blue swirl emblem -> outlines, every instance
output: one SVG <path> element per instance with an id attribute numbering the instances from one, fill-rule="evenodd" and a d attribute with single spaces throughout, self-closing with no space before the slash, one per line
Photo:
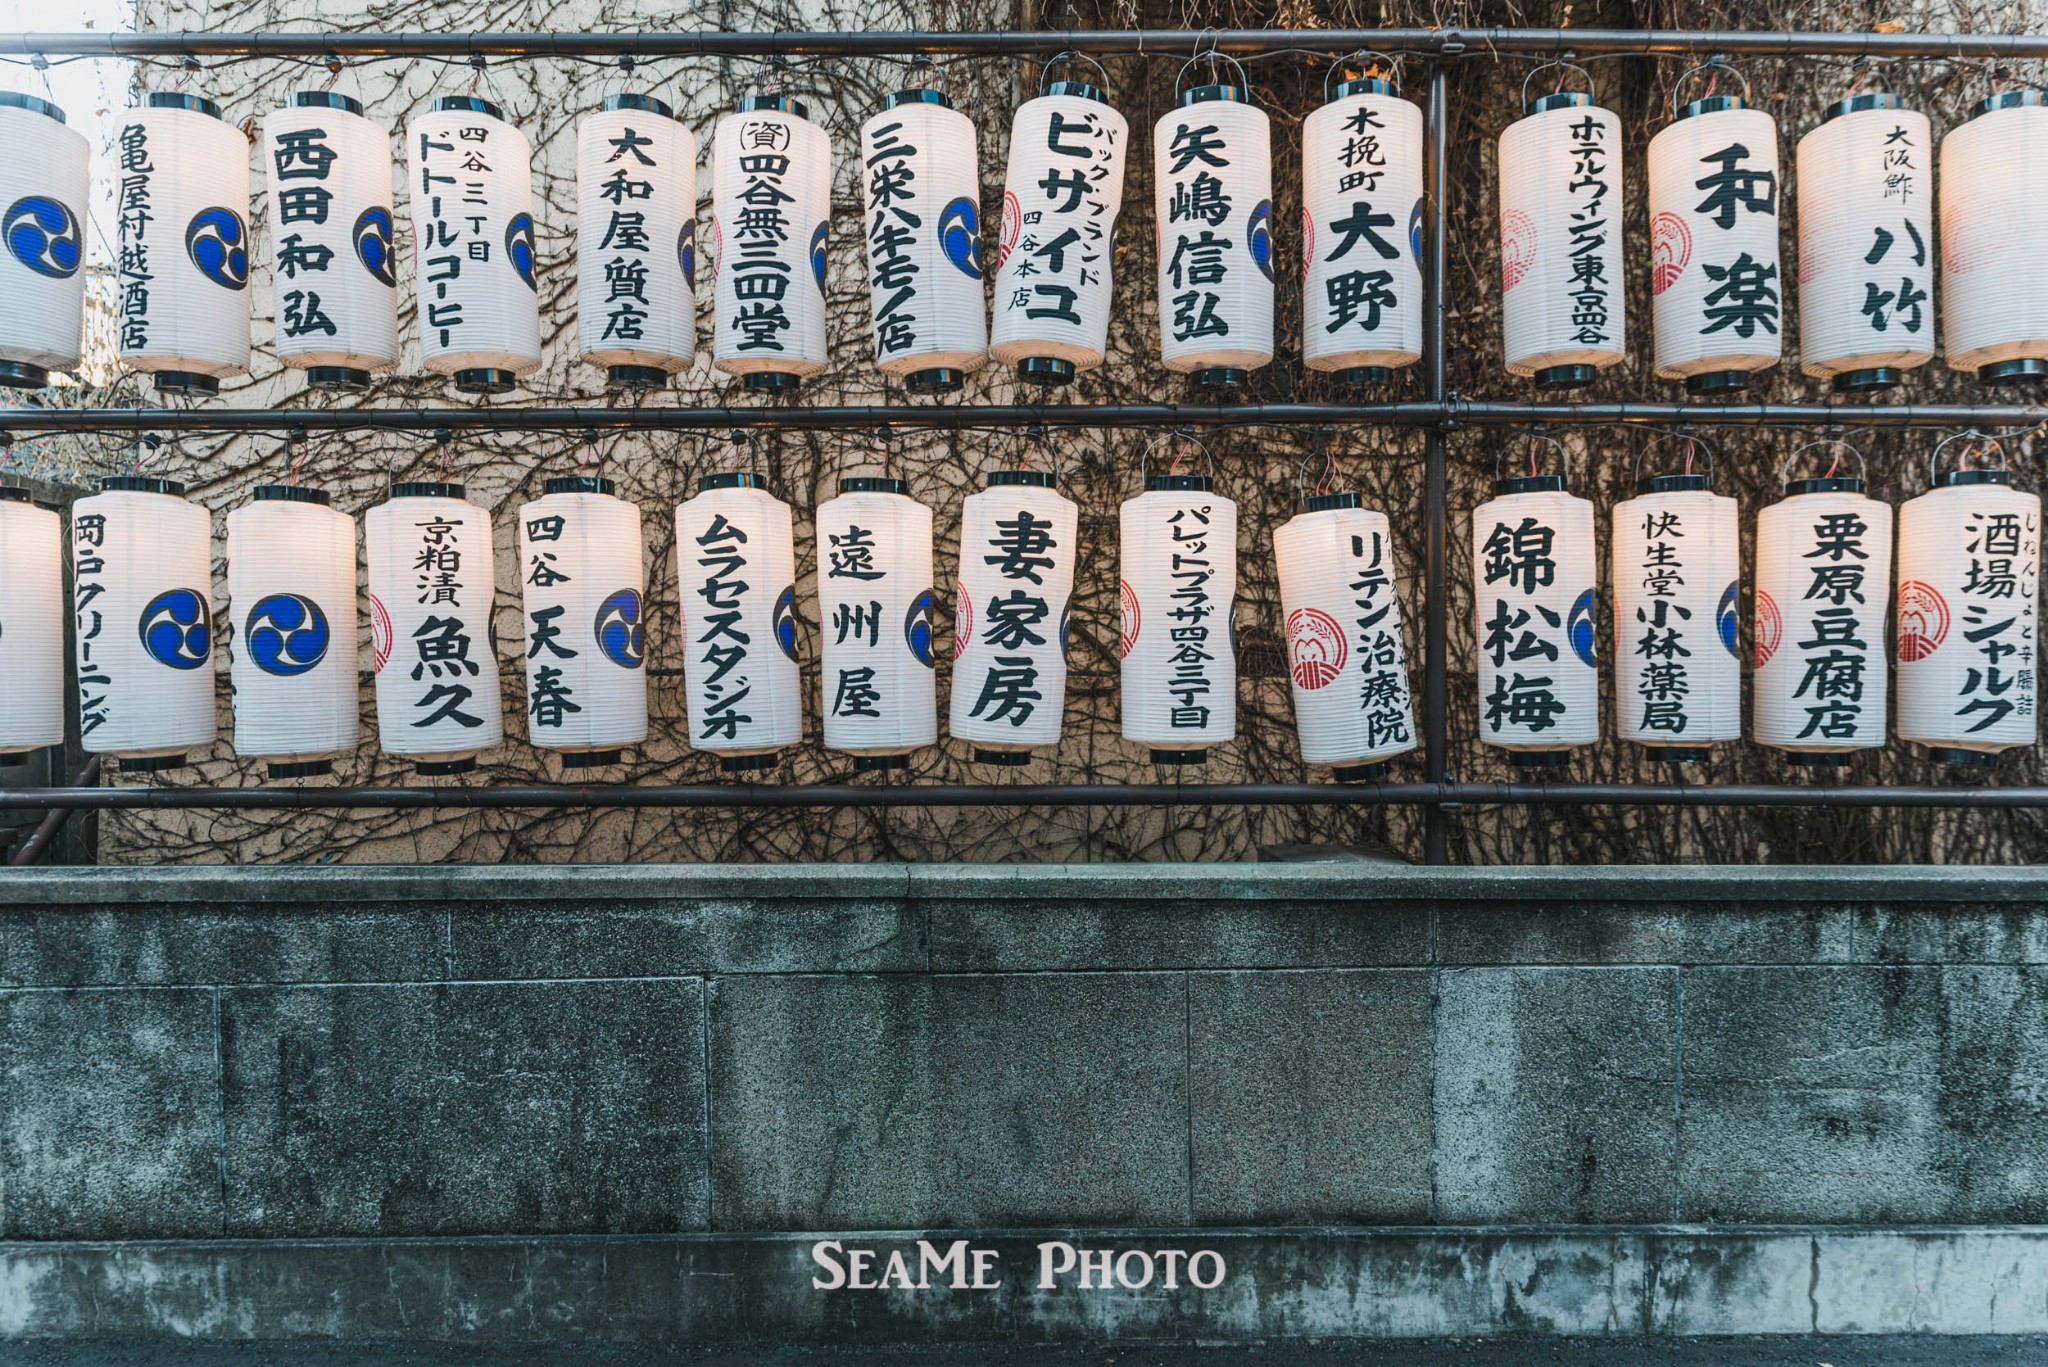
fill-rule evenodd
<path id="1" fill-rule="evenodd" d="M 687 286 L 694 289 L 696 282 L 696 227 L 694 219 L 686 219 L 681 226 L 677 243 L 678 261 Z"/>
<path id="2" fill-rule="evenodd" d="M 139 623 L 139 637 L 148 655 L 158 663 L 180 670 L 194 669 L 206 663 L 209 655 L 210 635 L 208 602 L 197 590 L 180 588 L 161 592 L 144 607 Z"/>
<path id="3" fill-rule="evenodd" d="M 1739 659 L 1739 624 L 1737 610 L 1739 591 L 1739 581 L 1729 583 L 1720 599 L 1717 610 L 1716 627 L 1721 642 L 1729 653 Z"/>
<path id="4" fill-rule="evenodd" d="M 605 657 L 624 669 L 640 668 L 644 657 L 644 629 L 641 610 L 641 597 L 638 591 L 628 588 L 612 593 L 598 607 L 594 628 L 597 645 Z"/>
<path id="5" fill-rule="evenodd" d="M 65 205 L 47 196 L 33 195 L 20 198 L 7 210 L 2 228 L 8 249 L 21 264 L 33 272 L 52 279 L 65 279 L 75 274 L 82 263 L 82 233 L 77 219 Z"/>
<path id="6" fill-rule="evenodd" d="M 318 605 L 304 595 L 274 594 L 259 601 L 250 612 L 244 629 L 244 645 L 254 663 L 264 672 L 283 677 L 295 677 L 311 671 L 324 659 L 332 639 L 328 621 Z"/>
<path id="7" fill-rule="evenodd" d="M 529 289 L 537 292 L 535 231 L 531 214 L 520 213 L 513 216 L 508 223 L 505 235 L 505 247 L 510 262 Z"/>
<path id="8" fill-rule="evenodd" d="M 932 617 L 935 591 L 928 589 L 919 593 L 913 601 L 905 622 L 906 641 L 913 656 L 928 668 L 935 666 L 935 658 Z"/>
<path id="9" fill-rule="evenodd" d="M 775 603 L 772 621 L 773 635 L 782 652 L 792 661 L 798 661 L 794 604 L 794 587 L 790 586 L 782 590 Z"/>
<path id="10" fill-rule="evenodd" d="M 972 198 L 960 197 L 949 203 L 940 216 L 938 223 L 939 241 L 946 257 L 965 274 L 974 279 L 982 278 L 978 229 L 978 209 Z"/>
<path id="11" fill-rule="evenodd" d="M 1423 200 L 1419 197 L 1412 208 L 1409 223 L 1409 239 L 1414 260 L 1419 264 L 1423 259 Z"/>
<path id="12" fill-rule="evenodd" d="M 1059 637 L 1061 656 L 1063 661 L 1068 658 L 1069 646 L 1069 631 L 1071 620 L 1071 604 L 1063 609 L 1059 627 Z"/>
<path id="13" fill-rule="evenodd" d="M 1571 607 L 1567 623 L 1568 638 L 1575 653 L 1588 667 L 1596 667 L 1595 644 L 1594 590 L 1590 588 L 1580 594 Z"/>
<path id="14" fill-rule="evenodd" d="M 821 222 L 815 230 L 811 240 L 811 263 L 814 276 L 821 292 L 824 288 L 826 255 L 827 225 Z"/>
<path id="15" fill-rule="evenodd" d="M 243 218 L 231 208 L 213 207 L 202 210 L 193 217 L 186 231 L 185 240 L 188 255 L 201 274 L 222 287 L 238 291 L 245 288 L 248 280 L 248 234 Z"/>
<path id="16" fill-rule="evenodd" d="M 377 281 L 388 287 L 395 287 L 395 260 L 393 250 L 393 220 L 391 210 L 381 206 L 371 206 L 363 211 L 354 224 L 352 234 L 355 249 L 361 263 Z"/>
<path id="17" fill-rule="evenodd" d="M 1263 199 L 1251 212 L 1248 223 L 1248 246 L 1253 260 L 1263 275 L 1270 281 L 1273 277 L 1271 231 L 1271 202 Z"/>

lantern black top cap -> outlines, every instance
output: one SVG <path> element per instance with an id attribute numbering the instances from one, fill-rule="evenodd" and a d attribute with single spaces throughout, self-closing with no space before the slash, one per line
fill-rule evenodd
<path id="1" fill-rule="evenodd" d="M 1036 469 L 1007 469 L 989 472 L 986 481 L 987 487 L 1028 487 L 1055 488 L 1057 484 L 1056 474 L 1052 470 Z"/>
<path id="2" fill-rule="evenodd" d="M 1361 506 L 1359 497 L 1354 491 L 1309 494 L 1301 500 L 1304 511 L 1310 513 L 1323 511 L 1356 509 Z"/>
<path id="3" fill-rule="evenodd" d="M 699 491 L 733 488 L 765 488 L 764 482 L 752 472 L 733 471 L 706 473 L 698 479 Z"/>
<path id="4" fill-rule="evenodd" d="M 2030 89 L 2015 89 L 1995 93 L 1978 102 L 1972 109 L 1970 117 L 1974 118 L 1995 111 L 2014 108 L 2041 106 L 2048 103 L 2048 97 L 2038 90 Z"/>
<path id="5" fill-rule="evenodd" d="M 1682 73 L 1674 83 L 1671 96 L 1671 113 L 1673 121 L 1704 114 L 1746 108 L 1752 91 L 1746 75 L 1718 54 Z M 1688 81 L 1701 73 L 1709 73 L 1708 93 L 1680 108 L 1680 95 Z M 1724 75 L 1741 83 L 1741 95 L 1719 95 L 1713 93 Z"/>
<path id="6" fill-rule="evenodd" d="M 441 481 L 403 481 L 392 484 L 387 497 L 393 499 L 423 497 L 438 497 L 460 499 L 466 498 L 466 486 L 460 483 Z"/>
<path id="7" fill-rule="evenodd" d="M 949 98 L 941 91 L 928 88 L 907 88 L 893 92 L 885 98 L 884 108 L 888 109 L 921 104 L 947 108 L 952 108 Z"/>
<path id="8" fill-rule="evenodd" d="M 1822 123 L 1844 115 L 1873 110 L 1896 110 L 1903 107 L 1900 96 L 1889 92 L 1874 91 L 1857 94 L 1834 102 L 1823 111 Z"/>
<path id="9" fill-rule="evenodd" d="M 1593 96 L 1586 92 L 1563 91 L 1539 97 L 1525 104 L 1525 115 L 1534 115 L 1556 109 L 1579 108 L 1589 108 L 1594 104 Z"/>
<path id="10" fill-rule="evenodd" d="M 47 100 L 13 91 L 0 91 L 0 108 L 17 108 L 47 116 L 61 123 L 66 122 L 65 114 L 59 106 Z"/>
<path id="11" fill-rule="evenodd" d="M 1106 70 L 1099 61 L 1085 53 L 1073 50 L 1066 50 L 1052 55 L 1041 69 L 1039 91 L 1040 96 L 1064 96 L 1108 103 L 1108 79 Z M 1073 68 L 1078 64 L 1093 68 L 1096 80 L 1073 80 Z M 1061 79 L 1051 79 L 1056 68 L 1062 72 Z"/>
<path id="12" fill-rule="evenodd" d="M 548 477 L 543 484 L 543 495 L 574 494 L 612 494 L 615 486 L 611 479 L 597 475 L 579 474 L 573 475 Z"/>
<path id="13" fill-rule="evenodd" d="M 143 492 L 182 498 L 186 492 L 185 484 L 165 478 L 135 474 L 117 474 L 101 477 L 100 486 L 102 492 Z"/>
<path id="14" fill-rule="evenodd" d="M 907 495 L 909 486 L 906 479 L 888 476 L 847 476 L 838 481 L 838 491 L 842 494 L 878 493 L 900 495 Z"/>
<path id="15" fill-rule="evenodd" d="M 605 112 L 623 111 L 646 112 L 662 118 L 674 118 L 673 108 L 663 100 L 651 95 L 624 92 L 605 95 L 600 107 Z"/>
<path id="16" fill-rule="evenodd" d="M 1248 94 L 1243 86 L 1224 84 L 1209 84 L 1192 87 L 1182 93 L 1179 102 L 1183 107 L 1210 102 L 1248 102 Z"/>
<path id="17" fill-rule="evenodd" d="M 215 102 L 198 95 L 181 92 L 150 92 L 146 98 L 146 108 L 157 108 L 181 109 L 217 118 L 222 117 L 220 108 Z"/>
<path id="18" fill-rule="evenodd" d="M 1859 492 L 1863 489 L 1868 464 L 1859 448 L 1837 438 L 1808 442 L 1796 448 L 1786 456 L 1779 470 L 1780 479 L 1788 494 L 1844 491 Z M 1793 465 L 1803 453 L 1817 449 L 1832 449 L 1833 456 L 1819 478 L 1794 480 L 1789 476 Z M 1839 474 L 1844 453 L 1855 458 L 1854 476 Z"/>
<path id="19" fill-rule="evenodd" d="M 286 96 L 285 108 L 324 108 L 338 110 L 361 116 L 364 111 L 360 101 L 350 96 L 332 91 L 298 91 Z"/>
<path id="20" fill-rule="evenodd" d="M 1590 72 L 1573 60 L 1573 54 L 1567 52 L 1558 59 L 1538 65 L 1526 74 L 1521 91 L 1525 116 L 1560 108 L 1591 107 L 1594 103 L 1594 83 Z M 1536 77 L 1553 68 L 1559 71 L 1556 88 L 1552 94 L 1531 99 L 1530 88 Z M 1576 72 L 1586 85 L 1584 91 L 1565 91 L 1564 86 L 1568 73 Z"/>
<path id="21" fill-rule="evenodd" d="M 1538 492 L 1563 492 L 1567 490 L 1566 475 L 1559 473 L 1505 476 L 1497 478 L 1494 482 L 1494 492 L 1497 496 Z"/>
<path id="22" fill-rule="evenodd" d="M 457 112 L 480 113 L 493 118 L 503 119 L 503 115 L 499 106 L 488 100 L 472 95 L 437 96 L 430 104 L 430 112 Z"/>
<path id="23" fill-rule="evenodd" d="M 1973 430 L 1952 435 L 1937 444 L 1930 454 L 1928 470 L 1931 489 L 1978 484 L 2011 484 L 2007 452 L 1999 440 Z M 1968 443 L 1957 455 L 1955 468 L 1944 472 L 1941 468 L 1943 452 L 1959 441 Z M 1996 467 L 1989 467 L 1983 462 L 1995 455 L 1999 463 Z"/>
<path id="24" fill-rule="evenodd" d="M 270 484 L 256 486 L 252 491 L 252 500 L 256 502 L 298 502 L 325 506 L 330 504 L 332 496 L 325 490 L 299 484 Z"/>
<path id="25" fill-rule="evenodd" d="M 32 502 L 32 496 L 28 488 L 12 485 L 0 485 L 0 501 L 13 502 Z"/>
<path id="26" fill-rule="evenodd" d="M 736 101 L 735 110 L 740 113 L 761 112 L 780 112 L 799 118 L 808 118 L 807 107 L 792 96 L 755 93 L 742 96 Z"/>

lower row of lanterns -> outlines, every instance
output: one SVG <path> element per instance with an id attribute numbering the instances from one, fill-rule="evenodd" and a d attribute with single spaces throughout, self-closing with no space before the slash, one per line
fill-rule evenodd
<path id="1" fill-rule="evenodd" d="M 1900 510 L 1897 585 L 1898 734 L 1951 763 L 1988 764 L 2001 749 L 2034 744 L 2040 499 L 2012 488 L 2004 469 L 1951 470 Z M 84 746 L 135 772 L 175 767 L 214 738 L 210 515 L 166 479 L 124 474 L 72 508 L 77 692 Z M 1760 513 L 1754 607 L 1753 737 L 1799 763 L 1832 764 L 1887 740 L 1886 618 L 1894 587 L 1892 509 L 1831 469 Z M 358 743 L 355 523 L 315 488 L 266 485 L 226 519 L 235 748 L 283 778 L 321 773 Z M 379 743 L 424 774 L 460 774 L 502 737 L 490 514 L 453 483 L 401 483 L 365 519 Z M 1673 762 L 1741 737 L 1737 504 L 1691 472 L 1647 476 L 1613 513 L 1616 691 L 1620 735 Z M 642 514 L 598 476 L 557 477 L 517 512 L 528 739 L 577 768 L 615 764 L 647 735 Z M 1599 737 L 1594 509 L 1555 474 L 1506 477 L 1473 516 L 1480 737 L 1525 765 L 1551 765 Z M 802 736 L 792 510 L 749 473 L 708 474 L 675 514 L 689 740 L 735 771 L 764 769 Z M 983 764 L 1018 765 L 1060 740 L 1078 511 L 1044 470 L 996 471 L 963 506 L 949 726 Z M 848 478 L 816 514 L 824 742 L 865 768 L 892 768 L 938 739 L 932 514 L 895 478 Z M 1162 764 L 1194 763 L 1235 735 L 1236 508 L 1204 475 L 1153 474 L 1120 512 L 1122 733 Z M 1340 493 L 1315 495 L 1273 535 L 1302 758 L 1356 781 L 1417 744 L 1388 519 Z M 62 742 L 65 723 L 61 520 L 18 489 L 0 488 L 0 692 L 0 757 Z"/>

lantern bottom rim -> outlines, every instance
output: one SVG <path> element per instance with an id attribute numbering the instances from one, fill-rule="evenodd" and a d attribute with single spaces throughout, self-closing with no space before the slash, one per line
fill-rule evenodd
<path id="1" fill-rule="evenodd" d="M 2022 357 L 1990 364 L 1978 368 L 1978 378 L 1981 383 L 1994 385 L 2019 383 L 2036 384 L 2048 378 L 2048 360 L 2030 357 Z"/>
<path id="2" fill-rule="evenodd" d="M 900 770 L 909 768 L 909 760 L 907 755 L 899 754 L 887 755 L 858 755 L 854 757 L 852 767 L 857 772 L 869 772 Z"/>
<path id="3" fill-rule="evenodd" d="M 1987 769 L 1995 767 L 1997 759 L 1996 752 L 1983 751 L 1952 747 L 1929 746 L 1926 750 L 1927 757 L 1931 762 L 1972 768 Z"/>
<path id="4" fill-rule="evenodd" d="M 1815 752 L 1787 751 L 1783 756 L 1784 762 L 1795 767 L 1811 767 L 1815 768 L 1838 767 L 1846 767 L 1851 761 L 1850 752 Z"/>
<path id="5" fill-rule="evenodd" d="M 1597 367 L 1586 364 L 1571 364 L 1544 368 L 1536 371 L 1532 377 L 1533 384 L 1538 389 L 1550 391 L 1576 389 L 1592 383 L 1598 378 L 1599 371 Z"/>
<path id="6" fill-rule="evenodd" d="M 967 372 L 953 367 L 935 367 L 910 372 L 905 379 L 906 388 L 914 394 L 929 395 L 955 392 L 964 388 Z"/>
<path id="7" fill-rule="evenodd" d="M 615 365 L 607 368 L 607 384 L 613 387 L 653 389 L 664 387 L 668 381 L 668 373 L 659 367 L 632 365 Z"/>
<path id="8" fill-rule="evenodd" d="M 16 767 L 25 765 L 36 750 L 32 748 L 20 750 L 0 752 L 0 768 Z"/>
<path id="9" fill-rule="evenodd" d="M 45 368 L 22 362 L 0 362 L 0 385 L 13 388 L 34 389 L 47 387 L 49 383 L 49 373 Z"/>
<path id="10" fill-rule="evenodd" d="M 1347 385 L 1377 385 L 1391 383 L 1395 372 L 1391 367 L 1381 366 L 1361 366 L 1342 369 L 1332 373 L 1337 383 Z"/>
<path id="11" fill-rule="evenodd" d="M 275 763 L 267 765 L 267 778 L 273 780 L 325 776 L 333 772 L 332 760 L 310 761 Z"/>
<path id="12" fill-rule="evenodd" d="M 1048 387 L 1065 385 L 1072 382 L 1077 372 L 1074 363 L 1055 357 L 1028 357 L 1017 364 L 1017 373 L 1022 380 Z"/>
<path id="13" fill-rule="evenodd" d="M 1686 377 L 1685 385 L 1687 393 L 1696 395 L 1738 392 L 1748 389 L 1749 372 L 1733 370 L 1704 372 Z"/>
<path id="14" fill-rule="evenodd" d="M 124 773 L 154 773 L 184 767 L 187 761 L 186 754 L 137 757 L 123 757 L 118 759 L 118 769 Z"/>
<path id="15" fill-rule="evenodd" d="M 1886 390 L 1897 387 L 1903 382 L 1903 372 L 1896 367 L 1874 367 L 1847 371 L 1835 375 L 1832 380 L 1832 390 L 1837 393 L 1866 393 Z"/>
<path id="16" fill-rule="evenodd" d="M 158 391 L 198 394 L 204 396 L 213 396 L 219 393 L 219 381 L 216 377 L 181 371 L 166 370 L 152 373 L 152 381 Z"/>
<path id="17" fill-rule="evenodd" d="M 1689 764 L 1706 762 L 1710 756 L 1710 750 L 1705 747 L 1659 746 L 1648 746 L 1649 756 L 1653 761 L 1669 764 Z"/>
<path id="18" fill-rule="evenodd" d="M 779 752 L 772 751 L 758 754 L 725 756 L 720 757 L 720 769 L 728 773 L 758 772 L 771 768 L 779 762 Z"/>
<path id="19" fill-rule="evenodd" d="M 1034 756 L 1028 751 L 994 750 L 975 749 L 972 754 L 972 762 L 978 764 L 1003 767 L 1020 767 L 1030 764 Z"/>
<path id="20" fill-rule="evenodd" d="M 754 371 L 742 376 L 743 387 L 748 391 L 782 394 L 795 394 L 802 388 L 803 376 L 785 371 Z"/>
<path id="21" fill-rule="evenodd" d="M 618 765 L 623 762 L 623 749 L 617 749 L 562 753 L 561 758 L 563 770 L 597 768 Z"/>
<path id="22" fill-rule="evenodd" d="M 414 765 L 414 773 L 421 776 L 455 776 L 472 772 L 478 767 L 475 757 L 465 757 L 459 759 L 440 761 L 422 761 Z"/>
<path id="23" fill-rule="evenodd" d="M 348 367 L 319 366 L 306 368 L 308 388 L 327 390 L 363 390 L 370 387 L 372 376 L 368 370 Z"/>
<path id="24" fill-rule="evenodd" d="M 1155 749 L 1150 752 L 1150 759 L 1153 764 L 1161 766 L 1180 766 L 1206 764 L 1208 757 L 1208 750 L 1161 750 Z"/>
<path id="25" fill-rule="evenodd" d="M 1250 371 L 1244 367 L 1227 366 L 1200 367 L 1189 373 L 1190 388 L 1195 392 L 1214 391 L 1244 388 L 1250 381 Z"/>
<path id="26" fill-rule="evenodd" d="M 1386 761 L 1377 761 L 1363 764 L 1334 767 L 1333 772 L 1334 781 L 1338 783 L 1360 783 L 1379 782 L 1386 778 L 1390 768 Z"/>
<path id="27" fill-rule="evenodd" d="M 516 387 L 517 377 L 515 371 L 499 368 L 472 368 L 455 371 L 453 378 L 454 387 L 460 392 L 491 395 L 509 393 Z"/>
<path id="28" fill-rule="evenodd" d="M 1571 750 L 1538 751 L 1530 750 L 1517 750 L 1509 752 L 1510 763 L 1517 768 L 1562 768 L 1568 766 L 1571 758 Z"/>

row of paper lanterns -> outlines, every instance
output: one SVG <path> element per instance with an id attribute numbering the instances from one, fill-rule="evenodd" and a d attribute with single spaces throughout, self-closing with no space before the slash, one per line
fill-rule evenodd
<path id="1" fill-rule="evenodd" d="M 1062 80 L 1019 108 L 1012 129 L 989 320 L 984 294 L 975 128 L 936 91 L 899 91 L 861 129 L 861 190 L 875 357 L 883 372 L 922 392 L 953 390 L 991 357 L 1038 381 L 1058 384 L 1103 361 L 1130 129 L 1098 86 Z M 833 145 L 795 99 L 753 94 L 717 121 L 712 148 L 713 209 L 708 242 L 697 239 L 697 140 L 659 99 L 615 94 L 578 127 L 578 354 L 622 384 L 658 384 L 693 362 L 697 260 L 712 272 L 714 364 L 759 389 L 793 388 L 826 366 L 825 267 Z M 1935 202 L 1930 121 L 1885 93 L 1842 99 L 1798 145 L 1801 366 L 1845 390 L 1885 388 L 1935 353 Z M 200 96 L 157 93 L 129 113 L 115 141 L 119 358 L 163 387 L 210 392 L 248 367 L 249 183 L 244 135 Z M 1780 178 L 1776 121 L 1735 95 L 1690 103 L 1648 147 L 1655 370 L 1701 393 L 1730 392 L 1781 359 Z M 319 385 L 358 386 L 399 364 L 390 136 L 345 95 L 300 91 L 263 120 L 278 357 Z M 426 367 L 472 392 L 500 392 L 541 366 L 530 143 L 488 100 L 440 97 L 405 127 L 418 319 Z M 1304 123 L 1303 352 L 1308 368 L 1358 382 L 1384 379 L 1421 356 L 1422 132 L 1419 110 L 1384 80 L 1345 81 Z M 1626 356 L 1621 122 L 1585 93 L 1538 98 L 1499 144 L 1506 367 L 1548 388 L 1581 385 Z M 1274 358 L 1272 161 L 1269 120 L 1238 83 L 1190 88 L 1154 128 L 1160 326 L 1164 363 L 1206 385 L 1236 382 Z M 1997 381 L 2048 376 L 2048 265 L 2029 235 L 2048 208 L 2048 105 L 2024 89 L 1989 97 L 1941 142 L 1941 281 L 1947 364 Z M 79 364 L 88 147 L 47 101 L 0 92 L 0 381 L 33 385 Z"/>
<path id="2" fill-rule="evenodd" d="M 1894 593 L 1892 511 L 1848 475 L 1796 481 L 1758 518 L 1752 735 L 1803 763 L 1833 763 L 1886 742 L 1889 670 L 1898 669 L 1898 734 L 1951 762 L 1978 763 L 2036 739 L 2039 500 L 1997 470 L 1958 469 L 1900 510 L 1894 651 L 1885 638 Z M 215 738 L 209 514 L 167 480 L 114 476 L 71 510 L 76 693 L 85 748 L 138 770 L 173 766 Z M 357 526 L 317 489 L 266 485 L 227 519 L 235 751 L 267 761 L 275 778 L 320 772 L 357 743 Z M 502 737 L 491 516 L 451 483 L 407 483 L 366 515 L 368 597 L 380 745 L 426 772 L 459 773 Z M 1670 761 L 1694 760 L 1742 734 L 1737 506 L 1696 473 L 1651 475 L 1613 512 L 1614 670 L 1619 734 Z M 564 476 L 516 514 L 528 739 L 574 766 L 613 764 L 647 736 L 645 587 L 640 512 L 596 476 Z M 1594 510 L 1555 474 L 1505 477 L 1471 524 L 1481 739 L 1527 765 L 1553 764 L 1600 737 Z M 747 473 L 710 474 L 674 513 L 689 741 L 735 770 L 765 767 L 803 737 L 792 510 Z M 1154 473 L 1120 511 L 1121 732 L 1163 764 L 1195 763 L 1236 734 L 1237 507 L 1206 476 Z M 1065 709 L 1069 604 L 1079 547 L 1076 507 L 1041 470 L 998 471 L 962 508 L 949 726 L 983 764 L 1019 764 L 1059 741 Z M 858 478 L 818 509 L 816 542 L 824 744 L 881 768 L 938 741 L 933 514 L 893 478 Z M 1274 535 L 1291 688 L 1304 760 L 1356 779 L 1417 744 L 1388 520 L 1343 493 L 1312 496 Z M 0 627 L 0 754 L 60 743 L 65 729 L 60 518 L 11 488 L 0 496 L 0 581 L 10 586 Z"/>

